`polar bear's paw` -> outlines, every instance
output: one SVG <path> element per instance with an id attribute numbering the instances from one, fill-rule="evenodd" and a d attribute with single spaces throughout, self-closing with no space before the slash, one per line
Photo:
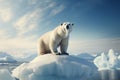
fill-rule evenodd
<path id="1" fill-rule="evenodd" d="M 56 53 L 56 55 L 61 55 L 61 53 Z"/>
<path id="2" fill-rule="evenodd" d="M 70 55 L 67 53 L 57 53 L 54 55 Z"/>
<path id="3" fill-rule="evenodd" d="M 63 53 L 60 55 L 69 55 L 69 53 Z"/>

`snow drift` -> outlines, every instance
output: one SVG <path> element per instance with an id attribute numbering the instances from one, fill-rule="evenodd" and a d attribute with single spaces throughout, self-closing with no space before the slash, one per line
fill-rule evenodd
<path id="1" fill-rule="evenodd" d="M 101 53 L 102 54 L 94 59 L 94 63 L 98 68 L 98 70 L 112 70 L 110 69 L 120 70 L 120 60 L 119 56 L 120 56 L 118 53 L 114 53 L 114 52 L 111 48 L 108 53 L 109 54 Z"/>
<path id="2" fill-rule="evenodd" d="M 97 74 L 98 75 L 96 66 L 92 63 L 91 63 L 84 59 L 78 58 L 74 56 L 61 55 L 59 56 L 51 54 L 47 54 L 45 55 L 39 56 L 35 58 L 35 59 L 28 63 L 24 63 L 22 64 L 12 71 L 12 75 L 17 78 L 21 80 L 94 80 L 98 80 Z M 97 79 L 96 78 L 97 76 Z"/>

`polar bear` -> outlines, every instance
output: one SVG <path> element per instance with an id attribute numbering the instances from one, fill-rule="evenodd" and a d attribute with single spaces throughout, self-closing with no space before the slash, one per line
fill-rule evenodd
<path id="1" fill-rule="evenodd" d="M 42 35 L 38 41 L 38 55 L 43 55 L 49 53 L 51 53 L 57 55 L 65 54 L 68 55 L 67 51 L 69 38 L 70 35 L 69 35 L 72 30 L 73 23 L 67 22 L 65 22 L 63 23 L 57 27 L 53 30 L 44 34 L 45 35 Z M 60 48 L 61 53 L 59 53 L 57 49 L 59 46 Z"/>

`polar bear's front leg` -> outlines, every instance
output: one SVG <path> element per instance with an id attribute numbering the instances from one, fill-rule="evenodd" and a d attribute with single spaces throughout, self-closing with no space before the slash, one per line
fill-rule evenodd
<path id="1" fill-rule="evenodd" d="M 70 55 L 67 53 L 68 43 L 69 37 L 68 37 L 64 39 L 63 39 L 60 46 L 61 53 L 63 54 Z"/>
<path id="2" fill-rule="evenodd" d="M 50 44 L 49 45 L 51 53 L 55 54 L 56 55 L 60 55 L 60 54 L 57 50 L 57 46 L 55 42 L 56 41 L 50 41 Z"/>

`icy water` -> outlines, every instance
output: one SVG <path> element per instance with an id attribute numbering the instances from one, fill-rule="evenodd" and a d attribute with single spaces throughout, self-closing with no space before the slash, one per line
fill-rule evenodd
<path id="1" fill-rule="evenodd" d="M 120 70 L 102 70 L 104 71 L 99 71 L 100 75 L 100 77 L 101 79 L 99 80 L 120 80 Z"/>
<path id="2" fill-rule="evenodd" d="M 104 71 L 99 71 L 99 73 L 97 77 L 96 76 L 96 80 L 120 80 L 120 70 L 102 70 Z M 17 62 L 15 63 L 0 63 L 0 69 L 8 69 L 10 72 L 14 69 L 21 64 L 23 63 L 21 62 Z M 17 78 L 16 80 L 18 80 Z M 98 78 L 98 76 L 99 76 L 99 77 Z"/>

